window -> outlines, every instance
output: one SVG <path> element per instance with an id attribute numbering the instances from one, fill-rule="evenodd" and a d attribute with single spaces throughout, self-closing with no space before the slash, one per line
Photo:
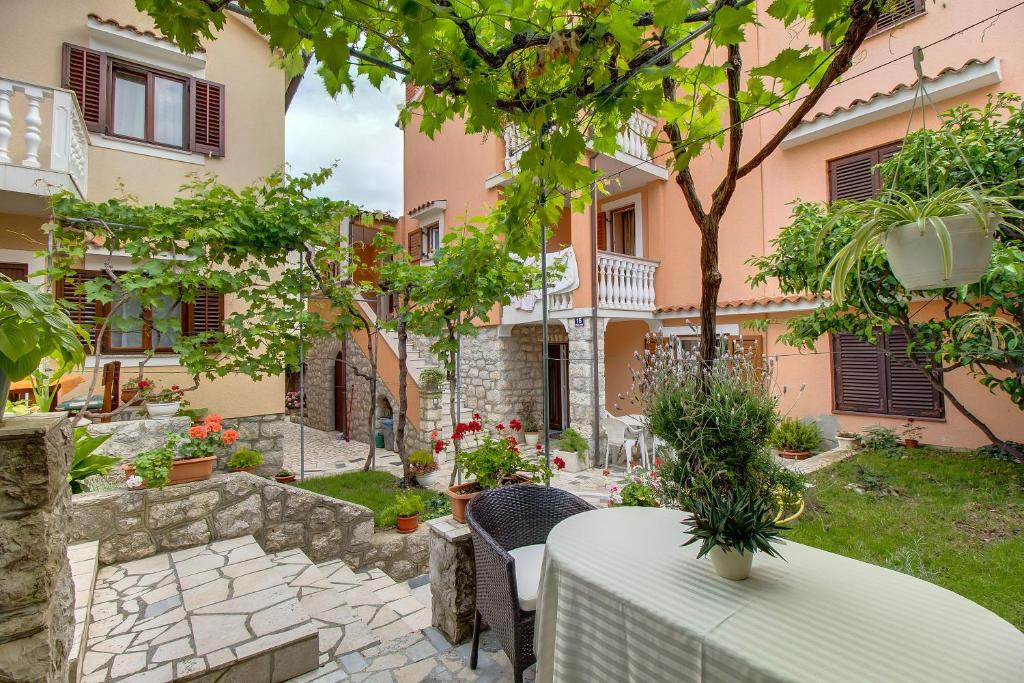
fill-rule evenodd
<path id="1" fill-rule="evenodd" d="M 440 223 L 433 223 L 422 228 L 410 231 L 408 235 L 408 248 L 410 255 L 412 261 L 426 260 L 430 260 L 435 252 L 440 246 Z"/>
<path id="2" fill-rule="evenodd" d="M 880 33 L 893 28 L 897 25 L 913 17 L 925 12 L 924 0 L 894 0 L 892 7 L 889 11 L 882 13 L 869 35 Z"/>
<path id="3" fill-rule="evenodd" d="M 610 218 L 610 251 L 627 255 L 636 255 L 636 233 L 635 210 L 634 205 L 611 211 Z"/>
<path id="4" fill-rule="evenodd" d="M 830 201 L 845 200 L 860 200 L 872 198 L 880 193 L 882 181 L 877 166 L 899 152 L 900 143 L 891 143 L 879 147 L 829 161 L 827 167 Z"/>
<path id="5" fill-rule="evenodd" d="M 877 344 L 870 344 L 851 334 L 841 333 L 832 336 L 834 411 L 912 417 L 942 418 L 944 414 L 944 398 L 920 370 L 911 363 L 906 351 L 908 340 L 905 330 L 895 329 L 887 335 L 879 331 Z M 914 354 L 919 363 L 927 361 L 927 354 Z M 934 377 L 941 382 L 941 374 Z"/>
<path id="6" fill-rule="evenodd" d="M 102 343 L 102 352 L 123 353 L 141 353 L 145 352 L 170 353 L 181 335 L 192 335 L 221 329 L 224 316 L 223 294 L 207 290 L 192 303 L 182 305 L 170 296 L 164 297 L 158 306 L 146 308 L 138 301 L 130 300 L 121 305 L 116 316 L 110 318 Z M 67 312 L 73 321 L 83 326 L 89 332 L 92 345 L 96 346 L 98 333 L 105 319 L 112 314 L 110 305 L 91 300 L 80 290 L 85 283 L 99 274 L 88 271 L 79 271 L 67 280 L 58 282 L 57 297 L 68 303 Z"/>
<path id="7" fill-rule="evenodd" d="M 65 43 L 61 85 L 74 91 L 89 130 L 138 141 L 218 156 L 224 155 L 224 87 L 218 84 L 146 67 L 93 50 Z"/>
<path id="8" fill-rule="evenodd" d="M 28 265 L 25 263 L 0 263 L 0 274 L 2 274 L 13 280 L 27 281 L 28 277 Z"/>

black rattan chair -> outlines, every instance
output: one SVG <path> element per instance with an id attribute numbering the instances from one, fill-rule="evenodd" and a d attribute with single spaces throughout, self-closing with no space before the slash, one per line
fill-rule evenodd
<path id="1" fill-rule="evenodd" d="M 516 683 L 522 683 L 524 670 L 535 662 L 533 642 L 535 611 L 521 608 L 514 557 L 509 552 L 527 546 L 544 544 L 551 529 L 559 522 L 574 515 L 594 508 L 575 495 L 562 490 L 545 486 L 522 484 L 486 490 L 469 502 L 465 515 L 473 537 L 476 574 L 476 607 L 470 663 L 470 669 L 476 669 L 482 620 L 495 632 L 512 664 Z"/>

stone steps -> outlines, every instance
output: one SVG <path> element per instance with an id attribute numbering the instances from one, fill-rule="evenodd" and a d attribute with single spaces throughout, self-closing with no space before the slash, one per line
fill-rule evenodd
<path id="1" fill-rule="evenodd" d="M 85 654 L 85 640 L 84 635 L 88 629 L 96 576 L 98 572 L 98 540 L 68 547 L 67 554 L 71 570 L 75 602 L 73 639 L 69 657 L 68 678 L 69 683 L 76 683 L 79 679 L 78 666 Z"/>
<path id="2" fill-rule="evenodd" d="M 101 568 L 97 574 L 80 680 L 84 683 L 104 681 L 151 681 L 194 680 L 206 682 L 217 680 L 284 681 L 317 669 L 319 662 L 319 639 L 317 629 L 277 562 L 267 556 L 251 536 L 243 537 Z"/>

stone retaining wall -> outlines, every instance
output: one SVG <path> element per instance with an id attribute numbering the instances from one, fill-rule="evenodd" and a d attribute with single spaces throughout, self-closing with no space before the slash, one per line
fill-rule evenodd
<path id="1" fill-rule="evenodd" d="M 73 628 L 73 587 L 67 554 L 69 503 L 67 475 L 72 453 L 71 432 L 64 412 L 8 417 L 0 432 L 0 680 L 25 682 L 66 681 Z"/>
<path id="2" fill-rule="evenodd" d="M 421 524 L 418 530 L 409 534 L 400 534 L 394 530 L 379 530 L 373 535 L 370 548 L 356 559 L 357 568 L 364 570 L 374 568 L 380 569 L 397 581 L 404 581 L 426 573 L 429 568 L 429 532 L 426 524 Z"/>
<path id="3" fill-rule="evenodd" d="M 263 453 L 265 459 L 256 472 L 266 476 L 273 476 L 283 467 L 284 457 L 284 447 L 283 424 L 286 417 L 283 413 L 240 417 L 224 418 L 223 423 L 225 427 L 237 429 L 238 433 L 237 447 L 246 447 Z M 224 453 L 218 456 L 217 469 L 226 470 L 226 461 L 231 453 Z"/>
<path id="4" fill-rule="evenodd" d="M 429 567 L 432 601 L 432 625 L 444 633 L 452 642 L 460 643 L 472 634 L 475 606 L 476 577 L 474 551 L 471 534 L 468 525 L 455 522 L 451 516 L 428 520 L 429 536 Z"/>
<path id="5" fill-rule="evenodd" d="M 372 551 L 373 512 L 363 506 L 331 498 L 243 473 L 217 474 L 205 481 L 138 491 L 112 491 L 72 496 L 71 542 L 99 541 L 99 562 L 106 565 L 147 557 L 159 553 L 252 534 L 267 553 L 300 547 L 315 563 L 338 557 L 354 564 Z"/>

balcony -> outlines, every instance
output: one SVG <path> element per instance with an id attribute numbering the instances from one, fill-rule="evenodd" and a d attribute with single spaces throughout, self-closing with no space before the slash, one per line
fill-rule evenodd
<path id="1" fill-rule="evenodd" d="M 60 190 L 67 190 L 82 198 L 86 197 L 88 172 L 88 133 L 74 94 L 70 91 L 7 79 L 0 79 L 0 212 L 31 215 L 45 215 L 49 210 L 48 196 Z"/>
<path id="2" fill-rule="evenodd" d="M 613 156 L 602 155 L 598 158 L 597 167 L 615 183 L 615 191 L 634 189 L 654 180 L 667 180 L 670 172 L 648 152 L 647 141 L 654 134 L 657 121 L 640 113 L 634 113 L 625 129 L 618 134 L 618 149 Z M 485 180 L 485 187 L 490 188 L 506 184 L 517 171 L 520 158 L 530 145 L 530 139 L 523 136 L 515 126 L 508 126 L 503 133 L 505 151 L 503 171 L 496 174 Z"/>
<path id="3" fill-rule="evenodd" d="M 654 278 L 659 262 L 607 251 L 599 251 L 597 257 L 598 314 L 605 317 L 628 318 L 650 318 L 655 308 L 655 291 Z M 549 252 L 546 256 L 549 268 L 562 263 L 561 273 L 550 279 L 548 289 L 548 309 L 550 318 L 565 318 L 581 316 L 590 307 L 589 282 L 581 282 L 578 273 L 576 256 L 572 246 L 557 252 Z M 501 325 L 506 326 L 540 321 L 542 317 L 542 304 L 539 291 L 534 291 L 503 309 Z M 576 292 L 585 289 L 579 308 L 574 302 Z"/>

